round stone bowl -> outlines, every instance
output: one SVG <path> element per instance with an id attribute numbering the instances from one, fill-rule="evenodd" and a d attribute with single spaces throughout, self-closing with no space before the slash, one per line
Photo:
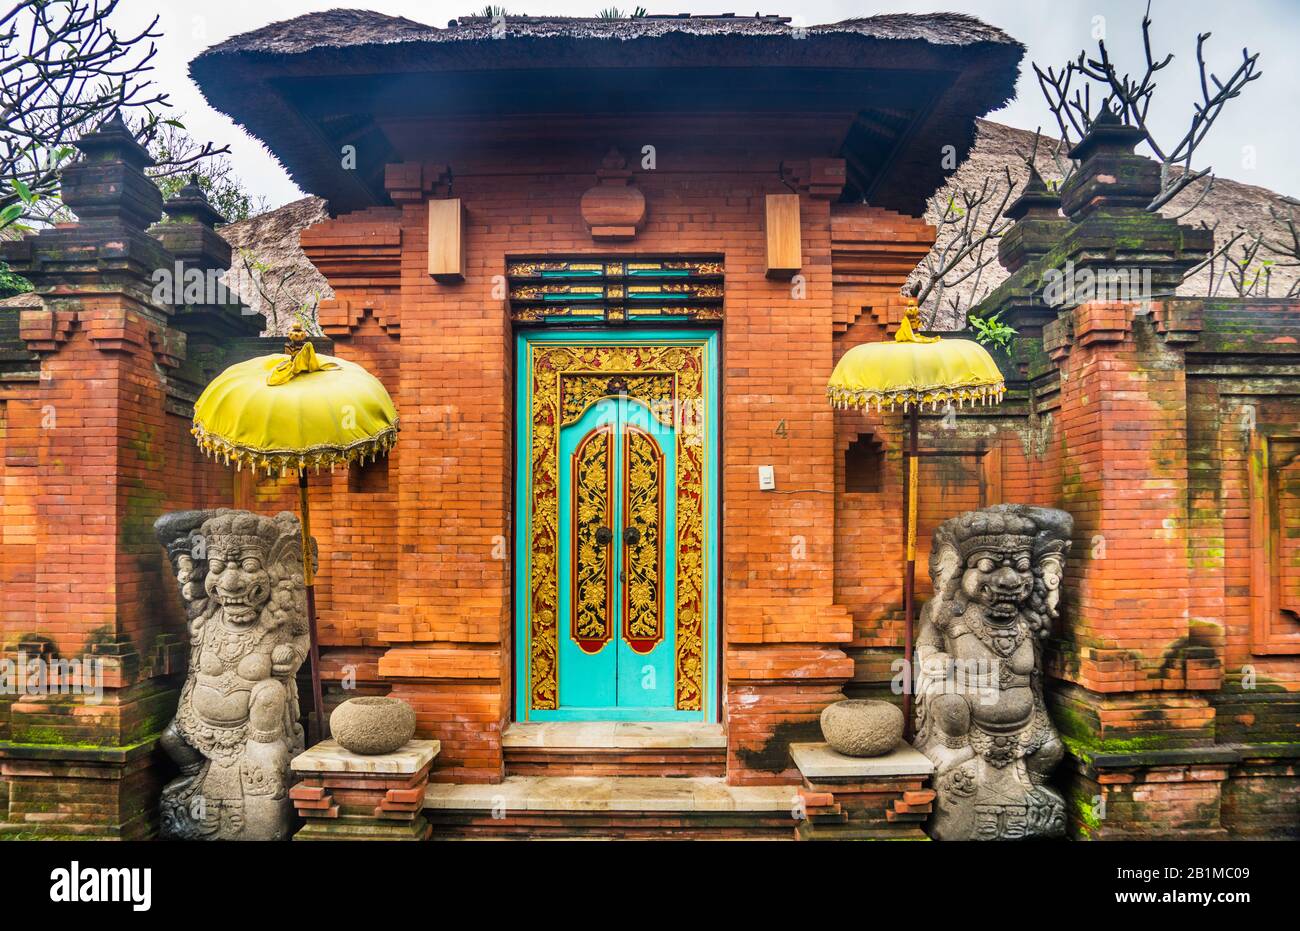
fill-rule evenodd
<path id="1" fill-rule="evenodd" d="M 415 733 L 416 719 L 414 708 L 398 698 L 375 696 L 364 696 L 346 700 L 330 714 L 330 729 L 333 737 L 345 750 L 364 755 L 376 755 L 394 752 L 410 740 Z"/>
<path id="2" fill-rule="evenodd" d="M 821 728 L 824 738 L 831 748 L 847 756 L 860 757 L 873 757 L 887 754 L 901 742 L 904 726 L 902 709 L 889 702 L 878 700 L 842 700 L 826 707 L 821 716 Z"/>

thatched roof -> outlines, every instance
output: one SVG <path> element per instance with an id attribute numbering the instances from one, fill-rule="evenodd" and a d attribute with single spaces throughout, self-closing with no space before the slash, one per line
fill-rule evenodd
<path id="1" fill-rule="evenodd" d="M 238 53 L 299 54 L 315 49 L 418 42 L 458 43 L 509 38 L 557 38 L 587 40 L 627 40 L 683 36 L 788 37 L 793 30 L 803 28 L 813 35 L 848 34 L 889 41 L 922 41 L 930 44 L 960 46 L 984 42 L 1018 46 L 1017 42 L 1002 31 L 968 15 L 952 13 L 925 14 L 890 14 L 845 20 L 837 23 L 802 27 L 793 24 L 790 17 L 674 14 L 617 19 L 546 16 L 506 16 L 503 21 L 481 16 L 464 16 L 450 22 L 443 29 L 372 11 L 353 9 L 335 9 L 271 24 L 231 38 L 205 51 L 197 60 Z"/>
<path id="2" fill-rule="evenodd" d="M 653 16 L 619 20 L 549 17 L 461 18 L 443 29 L 365 10 L 331 10 L 265 26 L 213 46 L 190 62 L 190 73 L 210 103 L 263 140 L 302 189 L 327 198 L 334 213 L 384 202 L 382 162 L 422 157 L 405 151 L 384 132 L 384 120 L 489 117 L 535 112 L 587 114 L 613 100 L 633 115 L 642 105 L 662 111 L 799 112 L 834 106 L 847 112 L 842 150 L 818 153 L 848 158 L 850 183 L 880 206 L 916 212 L 943 178 L 936 151 L 951 144 L 963 155 L 973 139 L 973 119 L 1002 105 L 1012 96 L 1024 47 L 1003 32 L 968 16 L 892 14 L 801 28 L 778 16 Z M 360 164 L 351 171 L 340 166 L 340 145 L 355 143 Z"/>
<path id="3" fill-rule="evenodd" d="M 44 300 L 32 290 L 0 298 L 0 307 L 9 308 L 15 308 L 19 310 L 37 310 L 44 309 Z"/>
<path id="4" fill-rule="evenodd" d="M 313 320 L 320 300 L 332 298 L 333 293 L 326 280 L 304 254 L 299 243 L 299 235 L 302 230 L 327 218 L 326 204 L 321 198 L 308 196 L 257 216 L 221 227 L 218 232 L 232 246 L 232 263 L 223 280 L 226 286 L 237 293 L 245 304 L 266 317 L 269 334 L 286 333 L 296 311 L 301 310 Z"/>

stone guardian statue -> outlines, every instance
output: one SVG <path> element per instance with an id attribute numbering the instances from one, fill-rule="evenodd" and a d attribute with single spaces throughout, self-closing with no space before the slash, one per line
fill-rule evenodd
<path id="1" fill-rule="evenodd" d="M 162 790 L 161 833 L 164 838 L 192 840 L 287 840 L 291 830 L 290 760 L 304 749 L 295 675 L 310 650 L 299 520 L 287 511 L 272 518 L 245 511 L 220 509 L 169 513 L 155 522 L 155 534 L 167 551 L 187 609 L 191 660 L 175 717 L 161 736 L 161 745 L 180 768 L 180 775 Z"/>
<path id="2" fill-rule="evenodd" d="M 922 610 L 916 642 L 917 693 L 915 746 L 934 763 L 937 797 L 929 831 L 936 839 L 1011 839 L 1061 836 L 1065 827 L 1064 800 L 1047 782 L 1064 749 L 1048 714 L 1043 697 L 1041 644 L 1058 612 L 1064 563 L 1071 544 L 1072 518 L 1065 511 L 1022 505 L 1000 505 L 962 514 L 943 523 L 934 534 L 929 568 L 935 594 Z"/>

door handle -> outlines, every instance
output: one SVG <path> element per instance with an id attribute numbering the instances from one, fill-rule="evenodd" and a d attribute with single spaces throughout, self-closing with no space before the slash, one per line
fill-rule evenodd
<path id="1" fill-rule="evenodd" d="M 624 529 L 623 538 L 625 545 L 633 546 L 640 542 L 641 536 L 640 530 L 633 525 Z"/>
<path id="2" fill-rule="evenodd" d="M 613 538 L 613 532 L 609 527 L 601 526 L 595 530 L 595 539 L 598 545 L 604 546 L 609 544 Z"/>

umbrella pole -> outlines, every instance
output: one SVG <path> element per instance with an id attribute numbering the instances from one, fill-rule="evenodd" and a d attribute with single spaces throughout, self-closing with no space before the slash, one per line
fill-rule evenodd
<path id="1" fill-rule="evenodd" d="M 919 484 L 919 454 L 918 450 L 919 410 L 915 403 L 908 408 L 908 419 L 904 481 L 905 512 L 904 519 L 905 557 L 904 576 L 904 617 L 905 623 L 904 658 L 907 669 L 906 687 L 903 697 L 903 709 L 905 722 L 904 735 L 909 741 L 912 735 L 913 723 L 911 711 L 913 691 L 915 687 L 913 664 L 913 629 L 915 586 L 915 559 L 918 516 L 917 511 Z"/>
<path id="2" fill-rule="evenodd" d="M 310 641 L 310 654 L 313 697 L 312 734 L 315 739 L 309 739 L 309 744 L 320 742 L 324 737 L 322 689 L 314 582 L 310 548 L 311 535 L 309 510 L 308 479 L 306 468 L 299 468 L 299 497 L 301 520 L 303 566 L 306 591 Z"/>

